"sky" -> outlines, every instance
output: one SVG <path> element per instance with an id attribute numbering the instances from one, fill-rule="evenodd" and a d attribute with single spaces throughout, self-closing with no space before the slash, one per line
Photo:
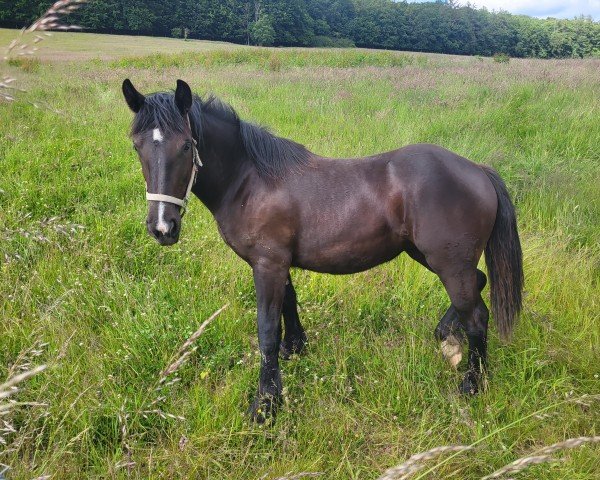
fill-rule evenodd
<path id="1" fill-rule="evenodd" d="M 470 0 L 470 3 L 478 7 L 485 7 L 489 10 L 504 10 L 509 12 L 543 18 L 549 17 L 560 18 L 571 18 L 581 15 L 589 15 L 595 20 L 600 20 L 600 0 L 507 0 Z M 467 4 L 466 0 L 461 0 L 460 4 Z"/>
<path id="2" fill-rule="evenodd" d="M 591 16 L 596 21 L 600 21 L 600 0 L 459 0 L 459 3 L 465 5 L 468 3 L 477 7 L 485 7 L 489 10 L 500 10 L 507 11 L 511 13 L 528 15 L 534 17 L 544 18 L 548 17 L 561 18 L 572 18 L 581 15 Z M 429 1 L 427 0 L 407 0 L 412 2 Z"/>

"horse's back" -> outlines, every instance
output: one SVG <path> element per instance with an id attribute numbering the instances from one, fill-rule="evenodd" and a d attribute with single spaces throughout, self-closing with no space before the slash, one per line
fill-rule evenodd
<path id="1" fill-rule="evenodd" d="M 390 153 L 389 167 L 394 171 L 394 176 L 398 182 L 402 183 L 411 200 L 426 203 L 435 203 L 440 207 L 446 207 L 451 210 L 461 206 L 475 207 L 472 202 L 479 204 L 481 208 L 496 210 L 496 196 L 493 186 L 482 168 L 473 162 L 451 151 L 435 145 L 425 144 L 415 144 L 400 149 Z"/>
<path id="2" fill-rule="evenodd" d="M 287 188 L 295 214 L 293 222 L 296 226 L 294 264 L 308 269 L 336 273 L 348 273 L 365 269 L 392 258 L 411 245 L 428 249 L 432 239 L 451 241 L 462 235 L 487 241 L 495 216 L 496 201 L 493 187 L 479 166 L 449 151 L 433 145 L 419 144 L 361 159 L 343 160 L 316 158 L 313 164 L 288 184 Z"/>

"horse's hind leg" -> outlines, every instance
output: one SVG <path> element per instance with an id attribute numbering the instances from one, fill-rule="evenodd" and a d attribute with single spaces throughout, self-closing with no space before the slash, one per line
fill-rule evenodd
<path id="1" fill-rule="evenodd" d="M 446 359 L 450 362 L 452 366 L 456 367 L 462 358 L 462 345 L 465 339 L 465 334 L 457 312 L 453 305 L 450 305 L 446 312 L 440 320 L 434 332 L 435 338 L 441 342 L 442 351 Z M 487 277 L 481 270 L 477 270 L 477 286 L 480 294 L 487 283 Z"/>
<path id="2" fill-rule="evenodd" d="M 434 335 L 437 340 L 441 342 L 442 352 L 445 358 L 449 361 L 452 366 L 456 367 L 462 359 L 462 345 L 466 337 L 463 326 L 460 321 L 458 313 L 452 303 L 435 328 Z M 424 255 L 415 246 L 410 246 L 406 250 L 410 257 L 424 266 L 429 270 L 435 273 Z M 481 271 L 477 269 L 477 283 L 479 292 L 481 292 L 487 283 L 486 275 Z"/>
<path id="3" fill-rule="evenodd" d="M 291 276 L 288 274 L 282 308 L 282 313 L 285 326 L 285 331 L 284 338 L 280 345 L 280 353 L 283 359 L 289 359 L 292 354 L 298 354 L 302 352 L 307 342 L 307 338 L 304 329 L 301 324 L 299 319 L 297 307 L 297 298 L 295 290 L 292 283 Z"/>
<path id="4" fill-rule="evenodd" d="M 446 289 L 459 320 L 465 332 L 469 346 L 468 369 L 460 386 L 461 393 L 468 394 L 476 394 L 480 385 L 482 374 L 485 370 L 487 349 L 487 332 L 489 312 L 480 294 L 477 269 L 464 266 L 457 268 L 451 268 L 442 270 L 439 275 Z"/>
<path id="5" fill-rule="evenodd" d="M 434 332 L 434 336 L 440 343 L 443 356 L 454 368 L 462 361 L 462 345 L 465 340 L 465 334 L 456 309 L 451 305 L 440 320 Z"/>
<path id="6" fill-rule="evenodd" d="M 450 305 L 443 317 L 440 320 L 434 332 L 435 338 L 440 341 L 442 341 L 449 335 L 455 335 L 464 340 L 464 332 L 457 313 L 454 307 Z M 480 294 L 487 283 L 487 277 L 479 268 L 477 271 L 477 283 Z"/>

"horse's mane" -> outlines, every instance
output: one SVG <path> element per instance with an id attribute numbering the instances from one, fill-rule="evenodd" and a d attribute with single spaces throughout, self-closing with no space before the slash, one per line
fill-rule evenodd
<path id="1" fill-rule="evenodd" d="M 268 178 L 282 178 L 289 170 L 306 165 L 310 157 L 310 152 L 303 146 L 293 141 L 276 136 L 263 127 L 241 120 L 233 108 L 216 97 L 211 95 L 205 100 L 195 95 L 192 107 L 189 113 L 190 121 L 193 131 L 201 146 L 204 142 L 202 126 L 206 116 L 213 116 L 238 128 L 241 142 L 248 157 L 252 162 L 260 176 Z M 147 96 L 143 106 L 134 118 L 131 130 L 132 135 L 153 129 L 158 128 L 167 136 L 185 131 L 185 120 L 180 113 L 175 103 L 174 93 L 169 92 L 159 92 Z"/>

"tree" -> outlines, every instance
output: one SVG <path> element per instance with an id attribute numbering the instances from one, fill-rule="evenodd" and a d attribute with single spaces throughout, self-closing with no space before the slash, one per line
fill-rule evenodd
<path id="1" fill-rule="evenodd" d="M 477 55 L 507 54 L 511 56 L 553 58 L 600 56 L 600 23 L 586 17 L 569 20 L 548 19 L 544 20 L 503 12 L 495 13 L 467 6 L 453 0 L 415 3 L 393 0 L 175 0 L 168 2 L 157 0 L 93 0 L 70 16 L 68 22 L 96 31 L 115 33 L 136 32 L 164 36 L 189 30 L 189 37 L 264 45 L 301 46 L 320 45 L 357 45 L 362 47 Z M 27 26 L 49 7 L 55 0 L 0 0 L 0 24 L 19 27 Z"/>
<path id="2" fill-rule="evenodd" d="M 268 15 L 263 15 L 256 21 L 252 22 L 249 28 L 251 40 L 257 45 L 262 46 L 270 46 L 274 43 L 276 36 L 272 23 L 271 17 Z"/>

